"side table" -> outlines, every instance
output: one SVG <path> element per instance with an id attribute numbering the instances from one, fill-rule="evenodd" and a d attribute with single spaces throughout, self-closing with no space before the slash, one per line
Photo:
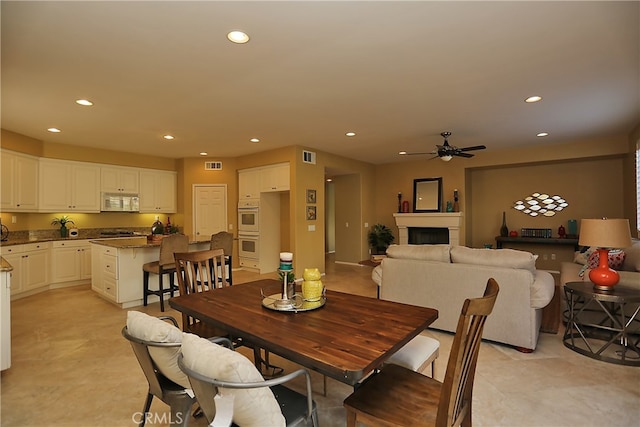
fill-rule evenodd
<path id="1" fill-rule="evenodd" d="M 615 287 L 610 291 L 595 290 L 593 284 L 589 282 L 567 282 L 564 287 L 565 294 L 568 307 L 568 320 L 563 338 L 564 345 L 568 348 L 592 358 L 612 363 L 635 366 L 640 366 L 640 291 L 633 289 L 621 287 Z"/>

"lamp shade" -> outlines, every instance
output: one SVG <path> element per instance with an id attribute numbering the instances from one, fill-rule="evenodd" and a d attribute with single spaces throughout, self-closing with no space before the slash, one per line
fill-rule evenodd
<path id="1" fill-rule="evenodd" d="M 605 218 L 601 219 L 582 219 L 580 227 L 579 245 L 584 246 L 590 246 L 604 248 L 623 248 L 631 246 L 631 239 L 628 219 L 610 219 Z"/>

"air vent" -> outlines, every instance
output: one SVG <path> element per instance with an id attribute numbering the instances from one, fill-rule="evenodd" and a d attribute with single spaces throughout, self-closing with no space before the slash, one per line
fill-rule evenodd
<path id="1" fill-rule="evenodd" d="M 220 161 L 208 161 L 210 162 L 205 162 L 205 170 L 222 170 L 222 162 Z"/>
<path id="2" fill-rule="evenodd" d="M 314 164 L 316 164 L 316 153 L 314 152 L 303 150 L 303 163 Z"/>

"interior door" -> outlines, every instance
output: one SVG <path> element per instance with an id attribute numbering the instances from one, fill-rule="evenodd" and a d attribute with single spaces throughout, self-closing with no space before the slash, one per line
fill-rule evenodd
<path id="1" fill-rule="evenodd" d="M 194 185 L 193 195 L 194 229 L 194 235 L 200 240 L 208 238 L 213 234 L 222 231 L 227 231 L 227 214 L 226 191 L 226 185 Z"/>

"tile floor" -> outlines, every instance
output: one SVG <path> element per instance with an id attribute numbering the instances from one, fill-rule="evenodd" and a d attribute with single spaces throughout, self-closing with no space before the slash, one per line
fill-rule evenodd
<path id="1" fill-rule="evenodd" d="M 133 426 L 143 405 L 147 389 L 144 377 L 128 343 L 120 335 L 127 313 L 100 298 L 86 286 L 51 291 L 12 302 L 12 368 L 2 372 L 0 383 L 1 399 L 0 425 L 4 427 L 41 426 Z M 475 426 L 637 426 L 640 419 L 640 368 L 620 366 L 593 360 L 570 351 L 562 345 L 561 335 L 541 334 L 537 350 L 531 354 L 523 354 L 503 345 L 483 343 L 476 375 L 473 414 Z M 323 281 L 328 288 L 375 297 L 376 289 L 370 278 L 371 267 L 329 263 Z M 313 372 L 314 395 L 319 407 L 320 423 L 324 427 L 345 425 L 342 401 L 350 392 L 349 386 L 328 379 L 328 396 L 322 396 L 322 377 Z M 452 334 L 430 331 L 441 343 L 441 354 L 436 363 L 436 378 L 443 380 Z M 168 425 L 166 406 L 154 400 L 151 410 L 156 417 L 148 426 Z M 261 277 L 251 273 L 239 271 L 233 275 L 237 284 Z M 159 307 L 157 303 L 135 309 L 154 315 L 159 315 Z M 297 366 L 274 356 L 274 362 L 288 370 Z M 192 426 L 203 426 L 207 423 L 201 418 L 189 420 Z M 179 318 L 179 313 L 169 309 L 167 313 Z"/>

